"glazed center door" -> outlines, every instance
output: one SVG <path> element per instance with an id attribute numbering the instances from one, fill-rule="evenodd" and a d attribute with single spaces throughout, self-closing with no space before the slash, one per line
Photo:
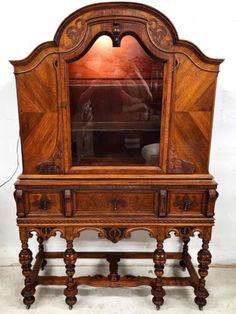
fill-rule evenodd
<path id="1" fill-rule="evenodd" d="M 72 166 L 159 166 L 161 113 L 162 111 L 163 77 L 164 62 L 151 56 L 144 50 L 136 39 L 129 35 L 122 39 L 120 47 L 113 47 L 111 39 L 107 36 L 100 36 L 87 53 L 79 59 L 69 63 L 69 85 L 71 134 Z"/>

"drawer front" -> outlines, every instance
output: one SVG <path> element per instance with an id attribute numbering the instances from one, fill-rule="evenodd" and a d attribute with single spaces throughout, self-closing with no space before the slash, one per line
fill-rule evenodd
<path id="1" fill-rule="evenodd" d="M 200 217 L 205 216 L 206 206 L 206 194 L 207 193 L 198 191 L 194 192 L 190 191 L 192 192 L 187 191 L 185 192 L 171 191 L 169 192 L 168 203 L 168 216 L 193 216 Z"/>
<path id="2" fill-rule="evenodd" d="M 48 192 L 44 193 L 34 192 L 28 192 L 27 191 L 25 200 L 26 202 L 26 214 L 30 216 L 37 215 L 63 215 L 62 210 L 62 201 L 61 194 L 58 192 Z"/>
<path id="3" fill-rule="evenodd" d="M 124 191 L 76 191 L 75 194 L 75 199 L 76 209 L 74 214 L 81 214 L 91 212 L 97 212 L 120 213 L 124 212 L 131 213 L 153 213 L 156 208 L 156 197 L 155 192 L 151 191 L 134 191 L 130 192 Z"/>

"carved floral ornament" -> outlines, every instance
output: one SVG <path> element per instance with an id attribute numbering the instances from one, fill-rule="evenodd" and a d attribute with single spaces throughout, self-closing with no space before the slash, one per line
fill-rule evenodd
<path id="1" fill-rule="evenodd" d="M 158 47 L 166 49 L 167 49 L 174 45 L 173 44 L 172 38 L 170 33 L 168 29 L 158 20 L 153 18 L 148 21 L 147 26 L 148 32 L 152 40 Z"/>
<path id="2" fill-rule="evenodd" d="M 82 41 L 82 36 L 84 33 L 86 29 L 86 22 L 82 19 L 77 19 L 74 23 L 67 28 L 66 31 L 67 40 L 65 40 L 65 42 L 63 46 L 63 48 L 68 48 L 66 49 L 72 48 L 78 44 L 81 39 Z M 69 42 L 68 40 L 69 38 Z"/>

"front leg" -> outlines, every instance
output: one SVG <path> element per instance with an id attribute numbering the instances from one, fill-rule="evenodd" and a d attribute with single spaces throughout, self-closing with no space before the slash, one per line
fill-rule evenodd
<path id="1" fill-rule="evenodd" d="M 35 292 L 35 288 L 33 283 L 32 282 L 32 272 L 31 267 L 32 267 L 31 263 L 33 259 L 31 250 L 28 247 L 28 242 L 29 241 L 26 240 L 22 241 L 22 249 L 19 255 L 19 261 L 21 265 L 22 269 L 22 274 L 24 275 L 25 279 L 25 286 L 22 291 L 21 293 L 24 299 L 23 300 L 24 303 L 28 309 L 30 308 L 31 304 L 33 304 L 35 300 L 34 294 Z"/>
<path id="2" fill-rule="evenodd" d="M 196 296 L 195 298 L 195 302 L 199 307 L 200 310 L 202 310 L 204 305 L 205 307 L 206 303 L 207 303 L 206 298 L 210 295 L 205 287 L 205 282 L 206 284 L 205 278 L 208 274 L 209 264 L 210 266 L 211 260 L 211 254 L 209 250 L 208 251 L 209 245 L 209 241 L 205 240 L 203 240 L 202 248 L 198 253 L 198 258 L 199 266 L 198 264 L 199 269 L 198 272 L 200 276 L 199 282 L 197 287 L 195 287 L 194 292 Z"/>
<path id="3" fill-rule="evenodd" d="M 153 286 L 151 292 L 153 296 L 153 303 L 157 306 L 155 307 L 159 310 L 161 305 L 164 303 L 165 290 L 163 289 L 162 278 L 162 277 L 164 273 L 164 268 L 166 260 L 166 254 L 163 248 L 163 241 L 159 240 L 157 242 L 157 249 L 155 250 L 153 258 L 156 278 L 155 284 Z"/>
<path id="4" fill-rule="evenodd" d="M 73 248 L 73 241 L 69 240 L 67 240 L 67 248 L 64 254 L 64 261 L 66 266 L 67 282 L 67 286 L 65 290 L 64 289 L 64 294 L 66 297 L 66 302 L 69 306 L 71 310 L 74 304 L 75 304 L 77 300 L 76 295 L 78 291 L 73 276 L 75 272 L 75 265 L 77 257 L 77 254 Z"/>

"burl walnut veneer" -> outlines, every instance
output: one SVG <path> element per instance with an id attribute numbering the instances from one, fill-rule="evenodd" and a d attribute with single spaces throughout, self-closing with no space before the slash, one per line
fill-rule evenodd
<path id="1" fill-rule="evenodd" d="M 205 281 L 211 259 L 209 244 L 214 223 L 214 206 L 217 198 L 216 183 L 208 171 L 216 81 L 222 59 L 213 59 L 206 56 L 191 42 L 180 40 L 174 27 L 168 18 L 153 8 L 142 4 L 116 2 L 91 5 L 78 10 L 65 19 L 59 27 L 53 41 L 41 44 L 25 59 L 12 62 L 16 79 L 23 163 L 23 172 L 16 184 L 15 198 L 17 206 L 17 219 L 22 247 L 19 257 L 25 281 L 22 293 L 24 303 L 28 308 L 33 304 L 36 285 L 65 285 L 66 302 L 71 309 L 76 302 L 77 286 L 84 284 L 99 287 L 133 287 L 141 285 L 150 285 L 154 303 L 158 310 L 163 303 L 165 294 L 164 286 L 191 286 L 194 290 L 196 304 L 202 309 L 208 296 Z M 158 242 L 154 252 L 77 252 L 73 247 L 73 241 L 83 230 L 95 230 L 99 236 L 115 243 L 131 236 L 133 231 L 146 230 Z M 138 276 L 119 276 L 118 263 L 121 258 L 153 258 L 155 278 Z M 109 276 L 74 276 L 76 260 L 82 258 L 104 258 L 109 262 Z M 38 272 L 45 267 L 47 258 L 64 258 L 67 276 L 41 276 Z M 163 277 L 167 258 L 180 260 L 180 266 L 189 271 L 189 277 Z M 194 269 L 188 250 L 188 243 L 196 232 L 202 240 L 202 247 L 198 254 L 198 272 Z M 44 243 L 58 232 L 66 242 L 65 252 L 44 252 Z M 164 242 L 172 233 L 183 240 L 183 252 L 165 253 Z M 37 234 L 39 250 L 32 268 L 33 255 L 27 243 L 33 232 Z"/>

